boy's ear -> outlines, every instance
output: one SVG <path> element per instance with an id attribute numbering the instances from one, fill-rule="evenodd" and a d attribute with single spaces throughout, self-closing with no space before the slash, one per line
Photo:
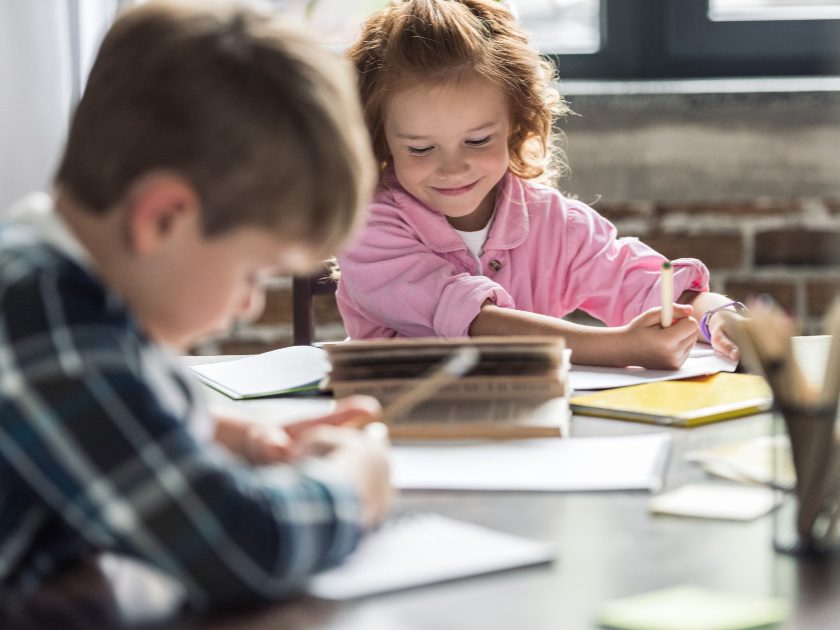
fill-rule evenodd
<path id="1" fill-rule="evenodd" d="M 191 185 L 181 177 L 169 174 L 152 174 L 143 177 L 133 186 L 128 196 L 128 236 L 130 248 L 134 253 L 142 255 L 156 251 L 181 230 L 192 222 L 201 221 L 200 208 L 197 194 Z"/>

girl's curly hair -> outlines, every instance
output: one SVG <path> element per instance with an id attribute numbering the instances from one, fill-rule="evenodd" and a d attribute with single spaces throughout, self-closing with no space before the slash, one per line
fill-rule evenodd
<path id="1" fill-rule="evenodd" d="M 564 153 L 558 148 L 560 134 L 552 129 L 553 118 L 570 113 L 567 103 L 554 86 L 555 67 L 529 45 L 527 35 L 507 8 L 500 3 L 488 0 L 392 0 L 384 10 L 371 16 L 363 26 L 361 35 L 348 51 L 347 55 L 356 68 L 361 99 L 376 158 L 381 165 L 387 165 L 390 154 L 384 134 L 384 113 L 388 98 L 401 89 L 423 84 L 455 81 L 469 74 L 476 74 L 498 84 L 505 92 L 510 109 L 511 127 L 508 143 L 511 172 L 524 179 L 554 180 L 567 171 Z"/>

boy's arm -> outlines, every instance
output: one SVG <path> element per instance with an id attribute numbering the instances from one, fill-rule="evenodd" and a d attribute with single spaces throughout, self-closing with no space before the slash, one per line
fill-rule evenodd
<path id="1" fill-rule="evenodd" d="M 370 453 L 360 449 L 337 449 L 338 461 L 312 460 L 298 468 L 276 466 L 254 469 L 231 460 L 210 444 L 200 443 L 134 372 L 121 366 L 125 357 L 98 353 L 96 367 L 85 361 L 83 370 L 70 374 L 57 362 L 52 372 L 41 369 L 37 379 L 22 378 L 13 397 L 6 395 L 6 412 L 0 422 L 2 451 L 44 505 L 94 548 L 107 549 L 139 558 L 173 575 L 185 585 L 192 602 L 199 606 L 237 605 L 250 600 L 275 599 L 298 589 L 306 576 L 319 569 L 337 563 L 354 548 L 363 530 L 363 517 L 354 487 L 337 477 L 346 473 L 349 464 L 368 462 Z"/>

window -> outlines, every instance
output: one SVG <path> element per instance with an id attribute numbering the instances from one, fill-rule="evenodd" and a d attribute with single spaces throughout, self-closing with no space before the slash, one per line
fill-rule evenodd
<path id="1" fill-rule="evenodd" d="M 563 54 L 589 54 L 597 52 L 601 46 L 600 9 L 600 0 L 515 0 L 511 5 L 520 22 L 529 33 L 533 44 L 544 53 Z"/>
<path id="2" fill-rule="evenodd" d="M 840 75 L 840 2 L 820 0 L 682 0 L 668 0 L 666 51 L 676 72 L 682 75 L 730 76 L 737 75 L 771 76 L 794 75 Z"/>
<path id="3" fill-rule="evenodd" d="M 591 79 L 604 78 L 621 79 L 742 76 L 840 75 L 840 0 L 507 0 L 538 48 L 556 61 L 561 79 Z M 307 22 L 330 47 L 341 50 L 354 40 L 365 17 L 385 6 L 388 0 L 273 0 L 280 10 Z"/>
<path id="4" fill-rule="evenodd" d="M 591 53 L 597 51 L 600 45 L 600 27 L 599 22 L 600 0 L 509 0 L 504 3 L 511 7 L 531 35 L 533 43 L 542 51 L 554 53 Z M 274 0 L 276 6 L 283 12 L 309 24 L 319 35 L 324 43 L 336 49 L 344 49 L 358 36 L 360 25 L 370 14 L 383 8 L 389 0 Z"/>
<path id="5" fill-rule="evenodd" d="M 782 20 L 813 20 L 836 19 L 840 18 L 840 2 L 832 0 L 709 0 L 709 14 L 711 19 L 715 21 L 734 21 L 738 20 L 753 21 Z"/>

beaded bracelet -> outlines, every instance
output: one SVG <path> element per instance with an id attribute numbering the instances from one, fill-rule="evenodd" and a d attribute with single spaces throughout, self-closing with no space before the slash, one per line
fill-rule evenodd
<path id="1" fill-rule="evenodd" d="M 732 301 L 721 306 L 706 311 L 700 322 L 700 329 L 703 336 L 707 342 L 711 343 L 711 333 L 709 323 L 712 315 L 717 312 L 725 309 L 730 308 L 736 312 L 741 313 L 746 312 L 748 309 L 744 304 L 738 301 Z"/>

